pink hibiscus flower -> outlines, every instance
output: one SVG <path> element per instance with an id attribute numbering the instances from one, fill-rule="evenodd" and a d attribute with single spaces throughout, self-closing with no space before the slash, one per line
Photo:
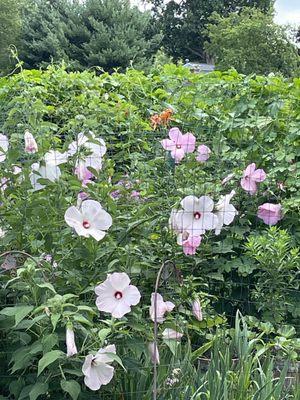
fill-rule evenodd
<path id="1" fill-rule="evenodd" d="M 262 169 L 256 169 L 256 163 L 252 163 L 247 166 L 248 167 L 244 170 L 243 177 L 241 180 L 241 185 L 244 190 L 248 192 L 252 195 L 256 193 L 257 191 L 257 183 L 260 182 L 264 181 L 266 178 L 266 174 L 264 170 Z"/>
<path id="2" fill-rule="evenodd" d="M 178 128 L 172 128 L 169 132 L 169 139 L 164 139 L 161 141 L 162 147 L 166 150 L 171 152 L 171 157 L 174 158 L 176 163 L 179 163 L 184 157 L 186 153 L 191 153 L 195 150 L 195 146 L 196 140 L 195 136 L 191 133 L 182 134 Z"/>
<path id="3" fill-rule="evenodd" d="M 278 221 L 282 219 L 282 209 L 280 204 L 276 204 L 266 203 L 258 207 L 258 212 L 257 216 L 264 221 L 265 224 L 270 225 L 275 225 Z"/>

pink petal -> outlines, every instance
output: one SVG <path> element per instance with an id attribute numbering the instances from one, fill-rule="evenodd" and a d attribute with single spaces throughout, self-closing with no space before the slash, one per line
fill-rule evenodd
<path id="1" fill-rule="evenodd" d="M 254 163 L 252 163 L 248 165 L 244 171 L 243 176 L 246 177 L 246 176 L 251 177 L 251 176 L 254 172 L 256 168 L 256 164 Z"/>
<path id="2" fill-rule="evenodd" d="M 175 145 L 181 145 L 182 143 L 182 138 L 183 136 L 181 132 L 178 128 L 171 128 L 169 131 L 169 136 L 173 143 L 175 143 Z"/>
<path id="3" fill-rule="evenodd" d="M 250 179 L 251 179 L 257 182 L 261 182 L 265 180 L 266 178 L 266 174 L 264 170 L 262 169 L 258 169 L 252 174 Z"/>
<path id="4" fill-rule="evenodd" d="M 176 163 L 178 163 L 183 159 L 185 155 L 185 151 L 181 148 L 179 149 L 175 148 L 175 149 L 171 151 L 171 157 L 174 158 Z"/>
<path id="5" fill-rule="evenodd" d="M 257 191 L 257 187 L 256 182 L 248 178 L 242 178 L 240 182 L 242 188 L 246 191 L 250 192 L 250 194 L 255 194 Z"/>
<path id="6" fill-rule="evenodd" d="M 141 295 L 139 291 L 136 286 L 130 285 L 123 291 L 123 296 L 124 300 L 129 306 L 133 305 L 137 305 L 140 301 L 141 297 Z"/>
<path id="7" fill-rule="evenodd" d="M 176 146 L 174 142 L 172 140 L 168 139 L 164 139 L 160 142 L 162 146 L 165 150 L 171 151 L 174 150 L 174 149 Z"/>
<path id="8" fill-rule="evenodd" d="M 182 136 L 182 141 L 181 146 L 182 144 L 182 149 L 187 153 L 192 153 L 195 149 L 196 138 L 195 137 L 192 133 L 188 133 Z"/>

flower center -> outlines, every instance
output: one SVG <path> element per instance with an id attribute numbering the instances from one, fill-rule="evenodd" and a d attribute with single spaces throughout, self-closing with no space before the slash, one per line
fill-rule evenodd
<path id="1" fill-rule="evenodd" d="M 181 145 L 179 144 L 177 144 L 176 147 L 177 149 L 181 149 Z"/>
<path id="2" fill-rule="evenodd" d="M 201 218 L 201 213 L 199 212 L 195 212 L 194 214 L 194 218 L 198 220 Z"/>
<path id="3" fill-rule="evenodd" d="M 91 228 L 90 227 L 90 223 L 86 220 L 84 220 L 82 224 L 85 229 Z"/>
<path id="4" fill-rule="evenodd" d="M 123 296 L 121 292 L 117 291 L 114 296 L 117 300 L 121 299 Z"/>

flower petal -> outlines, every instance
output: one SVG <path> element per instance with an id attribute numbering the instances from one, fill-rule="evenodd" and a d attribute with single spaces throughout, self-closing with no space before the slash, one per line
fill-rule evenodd
<path id="1" fill-rule="evenodd" d="M 73 228 L 78 227 L 78 225 L 82 226 L 83 218 L 81 214 L 78 209 L 74 206 L 72 206 L 68 208 L 65 213 L 64 218 L 67 224 Z"/>
<path id="2" fill-rule="evenodd" d="M 176 128 L 171 128 L 169 131 L 169 136 L 172 141 L 176 144 L 181 145 L 182 143 L 182 138 L 183 136 L 179 128 L 175 127 Z"/>
<path id="3" fill-rule="evenodd" d="M 174 142 L 172 140 L 168 139 L 164 139 L 160 142 L 162 146 L 165 150 L 171 151 L 174 150 L 174 149 L 176 146 Z"/>
<path id="4" fill-rule="evenodd" d="M 133 285 L 129 285 L 128 287 L 124 289 L 123 294 L 124 301 L 129 305 L 136 305 L 140 302 L 141 296 L 141 295 L 138 289 Z"/>
<path id="5" fill-rule="evenodd" d="M 111 285 L 116 291 L 120 291 L 121 292 L 126 288 L 128 287 L 130 283 L 130 279 L 128 275 L 125 273 L 118 273 L 116 272 L 110 275 L 109 274 L 108 280 Z"/>
<path id="6" fill-rule="evenodd" d="M 186 134 L 182 136 L 182 141 L 181 145 L 183 150 L 187 153 L 192 153 L 195 149 L 196 140 L 195 136 L 191 133 L 186 133 Z"/>

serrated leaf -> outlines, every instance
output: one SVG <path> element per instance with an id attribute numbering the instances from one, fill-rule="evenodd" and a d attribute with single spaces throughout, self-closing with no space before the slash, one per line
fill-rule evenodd
<path id="1" fill-rule="evenodd" d="M 60 357 L 64 356 L 64 353 L 62 351 L 58 350 L 54 350 L 47 353 L 39 360 L 38 365 L 38 376 L 42 373 L 45 368 L 60 358 Z"/>
<path id="2" fill-rule="evenodd" d="M 60 382 L 62 390 L 69 394 L 71 396 L 72 400 L 77 400 L 81 391 L 81 387 L 79 383 L 74 380 L 65 381 L 67 380 L 61 380 L 61 382 Z"/>
<path id="3" fill-rule="evenodd" d="M 29 396 L 30 400 L 36 400 L 39 396 L 44 394 L 47 392 L 48 388 L 48 383 L 37 382 L 30 391 L 29 394 Z"/>

